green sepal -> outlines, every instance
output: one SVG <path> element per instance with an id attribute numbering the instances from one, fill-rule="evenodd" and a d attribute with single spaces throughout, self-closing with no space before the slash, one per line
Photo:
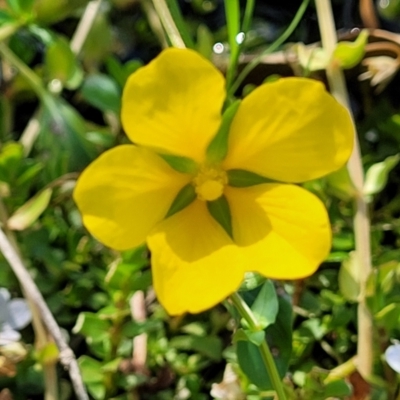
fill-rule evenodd
<path id="1" fill-rule="evenodd" d="M 354 42 L 344 41 L 338 43 L 334 51 L 333 55 L 334 59 L 339 61 L 341 67 L 345 69 L 352 68 L 358 64 L 363 59 L 365 52 L 365 47 L 367 43 L 368 39 L 368 30 L 363 30 Z"/>
<path id="2" fill-rule="evenodd" d="M 210 213 L 215 220 L 221 225 L 231 238 L 233 237 L 232 226 L 231 215 L 229 205 L 227 200 L 225 196 L 221 196 L 221 197 L 214 201 L 207 202 L 207 207 Z"/>
<path id="3" fill-rule="evenodd" d="M 212 140 L 208 147 L 206 152 L 207 160 L 211 163 L 217 163 L 223 160 L 226 156 L 228 149 L 229 130 L 234 117 L 238 109 L 240 104 L 240 100 L 237 100 L 229 106 L 224 113 L 222 117 L 222 121 L 219 129 L 215 136 Z"/>
<path id="4" fill-rule="evenodd" d="M 247 187 L 265 183 L 271 183 L 276 182 L 270 179 L 249 171 L 237 169 L 229 170 L 228 169 L 227 173 L 229 185 L 235 187 Z"/>
<path id="5" fill-rule="evenodd" d="M 170 167 L 179 172 L 184 173 L 195 173 L 198 169 L 198 165 L 195 161 L 188 157 L 181 156 L 177 156 L 166 154 L 159 154 L 169 165 Z"/>
<path id="6" fill-rule="evenodd" d="M 195 189 L 193 185 L 189 183 L 180 190 L 167 213 L 166 218 L 167 218 L 182 210 L 194 201 L 197 195 L 196 194 Z"/>

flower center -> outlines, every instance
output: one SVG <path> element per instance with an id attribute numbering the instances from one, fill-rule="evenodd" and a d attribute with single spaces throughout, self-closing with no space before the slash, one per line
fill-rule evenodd
<path id="1" fill-rule="evenodd" d="M 221 197 L 223 193 L 224 187 L 228 182 L 228 180 L 226 172 L 219 168 L 206 166 L 202 166 L 193 180 L 193 183 L 195 187 L 195 191 L 199 199 L 205 201 L 213 201 Z"/>

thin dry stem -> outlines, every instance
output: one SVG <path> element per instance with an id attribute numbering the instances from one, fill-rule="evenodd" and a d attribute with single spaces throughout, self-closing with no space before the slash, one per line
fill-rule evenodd
<path id="1" fill-rule="evenodd" d="M 0 250 L 13 270 L 23 289 L 40 312 L 42 320 L 46 327 L 53 337 L 59 350 L 59 358 L 62 365 L 68 370 L 75 393 L 78 400 L 89 400 L 79 369 L 75 356 L 73 352 L 66 342 L 60 329 L 49 309 L 39 290 L 30 275 L 17 252 L 10 242 L 2 229 L 0 229 Z"/>

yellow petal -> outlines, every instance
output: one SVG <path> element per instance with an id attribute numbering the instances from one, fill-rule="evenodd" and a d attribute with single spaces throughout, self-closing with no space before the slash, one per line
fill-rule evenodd
<path id="1" fill-rule="evenodd" d="M 232 216 L 233 234 L 235 242 L 242 247 L 243 254 L 248 260 L 248 269 L 258 272 L 267 277 L 277 279 L 296 279 L 312 275 L 328 254 L 331 246 L 331 232 L 328 216 L 325 208 L 321 201 L 315 196 L 301 187 L 287 184 L 263 184 L 246 188 L 227 188 L 225 193 L 228 199 Z"/>
<path id="2" fill-rule="evenodd" d="M 349 113 L 330 95 L 325 90 L 320 82 L 303 78 L 285 78 L 273 83 L 262 85 L 244 99 L 231 125 L 228 154 L 224 163 L 225 169 L 245 169 L 276 180 L 288 182 L 300 182 L 323 176 L 340 168 L 348 159 L 352 150 L 354 130 Z"/>
<path id="3" fill-rule="evenodd" d="M 192 50 L 171 48 L 164 51 L 150 63 L 130 76 L 124 90 L 122 102 L 122 123 L 127 134 L 132 141 L 138 144 L 151 147 L 159 152 L 189 157 L 199 162 L 203 161 L 206 147 L 218 129 L 221 119 L 221 109 L 225 98 L 224 79 L 221 73 L 208 61 Z"/>
<path id="4" fill-rule="evenodd" d="M 171 169 L 168 164 L 152 151 L 132 145 L 122 145 L 104 153 L 86 168 L 78 180 L 74 193 L 74 198 L 83 217 L 84 226 L 100 241 L 112 248 L 120 250 L 128 249 L 139 245 L 145 241 L 147 235 L 159 221 L 163 219 L 179 190 L 189 182 L 190 178 Z"/>
<path id="5" fill-rule="evenodd" d="M 197 313 L 216 305 L 237 289 L 243 278 L 245 270 L 245 264 L 239 247 L 235 245 L 223 229 L 208 213 L 205 202 L 197 200 L 185 209 L 160 223 L 148 237 L 148 244 L 151 250 L 154 288 L 161 303 L 171 315 L 177 315 L 186 312 Z"/>

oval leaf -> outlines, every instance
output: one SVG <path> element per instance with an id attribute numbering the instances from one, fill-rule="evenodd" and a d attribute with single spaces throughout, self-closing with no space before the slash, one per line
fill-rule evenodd
<path id="1" fill-rule="evenodd" d="M 27 228 L 33 224 L 46 209 L 49 204 L 51 197 L 52 193 L 52 189 L 47 188 L 33 197 L 22 206 L 18 209 L 15 212 L 9 219 L 7 223 L 8 228 L 12 230 L 17 230 L 21 231 Z"/>

